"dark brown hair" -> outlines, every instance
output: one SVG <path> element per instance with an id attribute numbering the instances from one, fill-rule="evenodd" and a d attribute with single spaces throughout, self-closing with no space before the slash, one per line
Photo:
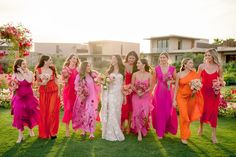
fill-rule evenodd
<path id="1" fill-rule="evenodd" d="M 36 67 L 36 68 L 40 68 L 44 66 L 46 60 L 47 62 L 50 58 L 50 56 L 44 55 L 42 56 L 41 57 L 39 61 L 39 63 Z M 55 77 L 57 78 L 57 72 L 55 66 L 49 66 L 49 67 L 53 72 Z"/>
<path id="2" fill-rule="evenodd" d="M 140 59 L 140 62 L 145 65 L 144 68 L 146 72 L 150 72 L 150 67 L 148 63 L 147 59 Z"/>
<path id="3" fill-rule="evenodd" d="M 125 59 L 125 63 L 129 62 L 128 61 L 129 56 L 134 56 L 136 59 L 133 65 L 132 73 L 136 72 L 137 70 L 138 72 L 137 66 L 137 62 L 139 59 L 139 58 L 136 52 L 134 51 L 130 51 L 127 55 Z"/>
<path id="4" fill-rule="evenodd" d="M 14 63 L 13 69 L 14 73 L 19 73 L 19 70 L 18 72 L 17 68 L 20 68 L 23 61 L 26 61 L 24 59 L 20 58 L 18 58 Z"/>
<path id="5" fill-rule="evenodd" d="M 118 62 L 119 72 L 121 74 L 124 76 L 124 65 L 120 56 L 121 55 L 112 55 L 115 56 Z M 114 71 L 114 67 L 111 63 L 110 66 L 108 70 L 108 74 L 110 74 Z"/>

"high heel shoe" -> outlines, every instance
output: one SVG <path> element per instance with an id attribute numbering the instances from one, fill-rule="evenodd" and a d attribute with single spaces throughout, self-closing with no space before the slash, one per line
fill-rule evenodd
<path id="1" fill-rule="evenodd" d="M 17 139 L 16 143 L 20 143 L 24 140 L 24 136 L 23 136 L 19 138 L 18 136 L 18 141 Z"/>
<path id="2" fill-rule="evenodd" d="M 31 132 L 29 133 L 30 137 L 34 137 L 35 136 L 34 132 Z"/>
<path id="3" fill-rule="evenodd" d="M 188 144 L 188 141 L 186 140 L 181 139 L 181 142 L 186 145 Z"/>
<path id="4" fill-rule="evenodd" d="M 95 138 L 94 135 L 90 135 L 89 138 L 91 140 L 93 140 Z"/>

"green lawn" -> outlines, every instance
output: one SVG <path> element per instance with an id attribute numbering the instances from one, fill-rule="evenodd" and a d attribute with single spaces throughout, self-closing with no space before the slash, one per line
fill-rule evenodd
<path id="1" fill-rule="evenodd" d="M 73 134 L 71 138 L 64 138 L 65 131 L 64 126 L 61 122 L 58 138 L 55 140 L 43 140 L 36 137 L 30 138 L 27 131 L 24 134 L 26 138 L 21 144 L 15 144 L 18 134 L 17 130 L 11 127 L 12 118 L 10 114 L 10 110 L 6 109 L 0 108 L 0 156 L 22 156 L 26 157 L 29 156 L 33 157 L 38 156 L 65 156 L 98 157 L 114 156 L 117 157 L 140 157 L 144 156 L 146 157 L 179 156 L 181 157 L 186 156 L 190 157 L 207 156 L 205 157 L 214 156 L 229 156 L 231 157 L 236 156 L 236 119 L 219 118 L 219 126 L 217 130 L 217 134 L 219 143 L 214 146 L 211 142 L 211 130 L 209 126 L 205 127 L 203 136 L 198 138 L 197 134 L 198 122 L 193 123 L 191 127 L 192 135 L 188 145 L 181 144 L 179 138 L 179 133 L 177 136 L 167 135 L 165 139 L 161 140 L 158 140 L 153 128 L 143 140 L 142 142 L 138 142 L 135 135 L 127 135 L 125 142 L 111 142 L 103 140 L 101 138 L 100 124 L 98 124 L 96 133 L 95 134 L 96 137 L 94 141 L 90 141 L 87 136 L 85 139 L 80 137 L 79 133 Z M 37 129 L 34 130 L 37 136 Z"/>

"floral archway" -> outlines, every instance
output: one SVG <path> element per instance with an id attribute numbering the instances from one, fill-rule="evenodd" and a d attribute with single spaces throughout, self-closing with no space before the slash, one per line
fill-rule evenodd
<path id="1" fill-rule="evenodd" d="M 15 53 L 15 57 L 21 57 L 28 56 L 31 48 L 32 46 L 32 40 L 30 31 L 20 24 L 16 26 L 14 26 L 11 24 L 6 24 L 2 26 L 0 26 L 0 46 L 6 45 L 4 46 L 7 47 L 6 50 L 1 50 L 0 48 L 0 56 L 2 56 L 6 55 L 8 51 L 14 51 Z"/>

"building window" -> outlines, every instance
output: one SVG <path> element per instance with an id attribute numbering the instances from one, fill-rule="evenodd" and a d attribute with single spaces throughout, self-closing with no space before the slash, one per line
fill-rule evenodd
<path id="1" fill-rule="evenodd" d="M 168 49 L 169 43 L 168 42 L 170 41 L 166 40 L 157 40 L 157 50 L 158 52 L 167 51 Z"/>
<path id="2" fill-rule="evenodd" d="M 178 40 L 178 50 L 181 50 L 182 48 L 182 40 Z"/>

